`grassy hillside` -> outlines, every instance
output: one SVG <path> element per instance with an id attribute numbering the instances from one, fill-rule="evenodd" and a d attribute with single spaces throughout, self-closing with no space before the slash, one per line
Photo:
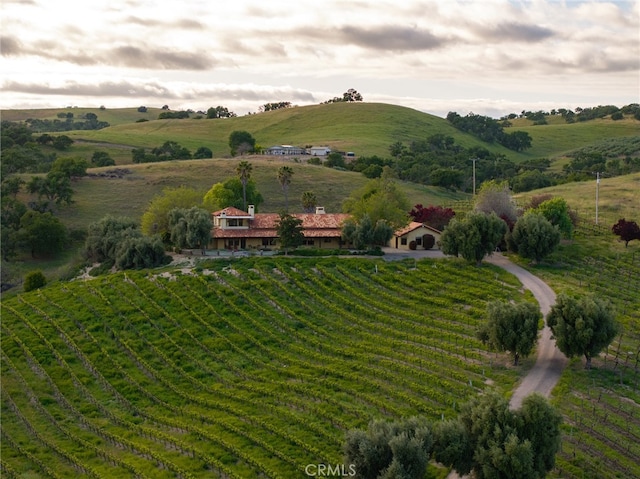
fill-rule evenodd
<path id="1" fill-rule="evenodd" d="M 640 173 L 636 173 L 612 178 L 603 178 L 599 186 L 598 197 L 598 213 L 599 223 L 611 227 L 618 219 L 623 218 L 630 220 L 640 221 Z M 594 177 L 593 181 L 569 183 L 524 193 L 516 197 L 523 203 L 533 196 L 544 194 L 563 197 L 573 209 L 577 210 L 581 217 L 589 221 L 595 221 L 596 199 L 596 181 Z"/>
<path id="2" fill-rule="evenodd" d="M 200 146 L 206 146 L 212 149 L 216 157 L 229 156 L 228 137 L 233 130 L 245 130 L 250 132 L 261 146 L 266 148 L 276 144 L 311 145 L 326 145 L 336 150 L 353 151 L 359 155 L 376 155 L 388 156 L 388 147 L 397 140 L 408 143 L 412 140 L 425 138 L 438 133 L 453 136 L 459 144 L 466 147 L 481 145 L 491 150 L 506 154 L 510 151 L 498 145 L 488 145 L 455 129 L 444 119 L 408 108 L 388 104 L 366 103 L 336 103 L 291 108 L 235 118 L 210 120 L 205 119 L 159 120 L 142 123 L 114 121 L 112 127 L 103 130 L 70 132 L 69 136 L 75 139 L 143 147 L 156 147 L 168 140 L 176 141 L 193 151 Z M 108 121 L 105 110 L 100 112 L 99 118 Z M 137 119 L 136 112 L 132 108 L 131 117 Z M 124 114 L 118 113 L 119 117 L 124 119 Z"/>
<path id="3" fill-rule="evenodd" d="M 373 418 L 397 418 L 421 414 L 433 419 L 454 417 L 463 401 L 491 385 L 505 392 L 511 389 L 521 371 L 511 368 L 508 356 L 490 354 L 474 335 L 489 299 L 525 301 L 519 283 L 509 274 L 490 266 L 474 268 L 455 261 L 389 262 L 358 259 L 317 260 L 257 258 L 228 262 L 218 260 L 189 273 L 177 267 L 163 274 L 146 272 L 111 275 L 99 279 L 61 284 L 2 302 L 2 470 L 37 477 L 52 469 L 61 477 L 92 475 L 96 477 L 254 477 L 303 478 L 305 464 L 341 464 L 345 431 L 363 427 Z"/>
<path id="4" fill-rule="evenodd" d="M 562 156 L 572 151 L 601 141 L 609 138 L 624 137 L 632 137 L 640 135 L 640 122 L 631 118 L 627 118 L 623 120 L 614 121 L 610 119 L 598 119 L 570 124 L 556 121 L 549 124 L 532 126 L 518 125 L 508 129 L 506 131 L 517 130 L 526 131 L 532 137 L 532 148 L 521 154 L 522 158 L 553 158 Z"/>
<path id="5" fill-rule="evenodd" d="M 45 109 L 28 109 L 2 110 L 1 114 L 2 120 L 13 121 L 24 121 L 28 119 L 46 119 L 53 120 L 58 119 L 57 115 L 60 113 L 72 113 L 75 119 L 79 119 L 88 113 L 93 113 L 97 115 L 99 120 L 108 122 L 112 126 L 133 123 L 140 119 L 153 120 L 157 119 L 159 114 L 163 111 L 159 108 L 148 108 L 147 112 L 143 113 L 137 111 L 137 107 L 133 108 L 106 109 L 94 108 L 75 108 Z"/>
<path id="6" fill-rule="evenodd" d="M 132 165 L 125 166 L 131 173 L 119 178 L 88 177 L 77 180 L 73 185 L 75 202 L 69 206 L 60 207 L 57 213 L 67 226 L 82 230 L 108 213 L 139 219 L 153 197 L 161 193 L 164 188 L 185 185 L 205 193 L 214 184 L 236 176 L 235 169 L 240 159 L 213 160 L 192 160 Z M 276 212 L 285 207 L 284 194 L 277 180 L 277 169 L 285 164 L 291 167 L 294 173 L 289 190 L 289 202 L 291 212 L 301 211 L 300 197 L 304 191 L 313 191 L 318 199 L 318 204 L 324 206 L 328 212 L 341 212 L 342 203 L 352 191 L 364 185 L 369 180 L 360 173 L 334 170 L 330 168 L 299 163 L 279 158 L 258 157 L 249 159 L 253 166 L 252 176 L 265 200 L 259 211 Z M 447 204 L 469 197 L 465 194 L 453 192 L 439 187 L 429 187 L 403 182 L 401 186 L 412 204 Z M 89 173 L 101 173 L 113 167 L 89 169 Z"/>
<path id="7" fill-rule="evenodd" d="M 488 144 L 455 129 L 444 119 L 408 108 L 395 105 L 357 102 L 305 106 L 228 119 L 208 120 L 204 119 L 166 120 L 155 120 L 162 109 L 151 109 L 146 113 L 137 113 L 136 108 L 105 110 L 82 108 L 38 110 L 2 110 L 2 119 L 18 121 L 30 118 L 55 118 L 58 112 L 71 112 L 78 116 L 90 112 L 96 113 L 101 120 L 108 121 L 112 126 L 104 130 L 73 132 L 68 133 L 75 139 L 98 143 L 97 148 L 105 149 L 104 143 L 152 148 L 172 139 L 193 150 L 203 145 L 211 148 L 217 158 L 229 156 L 228 137 L 233 130 L 248 130 L 256 139 L 258 144 L 265 148 L 276 144 L 311 145 L 327 145 L 337 150 L 355 152 L 359 155 L 373 155 L 388 156 L 388 146 L 397 141 L 407 144 L 416 139 L 423 139 L 434 134 L 445 134 L 453 137 L 463 147 L 480 146 L 505 155 L 516 162 L 533 158 L 562 156 L 568 152 L 610 138 L 636 136 L 640 133 L 640 122 L 629 118 L 619 121 L 603 119 L 567 124 L 553 117 L 548 125 L 534 126 L 527 120 L 515 120 L 511 130 L 526 130 L 533 139 L 533 147 L 525 152 L 517 153 L 496 144 Z M 130 153 L 121 147 L 112 147 L 111 154 L 121 163 L 130 161 Z M 141 118 L 152 120 L 144 123 L 134 123 Z"/>

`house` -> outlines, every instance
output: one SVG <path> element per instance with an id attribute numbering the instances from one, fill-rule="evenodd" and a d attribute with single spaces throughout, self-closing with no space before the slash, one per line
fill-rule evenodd
<path id="1" fill-rule="evenodd" d="M 305 154 L 305 149 L 300 147 L 296 147 L 291 145 L 277 145 L 269 148 L 265 150 L 265 153 L 269 155 L 301 155 Z"/>
<path id="2" fill-rule="evenodd" d="M 279 247 L 279 241 L 277 231 L 277 225 L 280 215 L 275 213 L 255 213 L 254 205 L 249 205 L 247 212 L 231 206 L 212 213 L 213 224 L 211 244 L 212 249 L 270 249 Z M 325 212 L 323 207 L 317 207 L 315 213 L 291 214 L 302 221 L 304 240 L 304 245 L 334 249 L 342 246 L 341 235 L 343 222 L 351 216 L 347 214 L 330 214 Z"/>
<path id="3" fill-rule="evenodd" d="M 412 222 L 404 228 L 395 231 L 390 243 L 390 247 L 394 248 L 407 250 L 412 249 L 411 245 L 414 241 L 416 249 L 424 249 L 425 245 L 425 235 L 429 235 L 433 236 L 435 242 L 433 247 L 438 248 L 438 244 L 441 236 L 441 231 L 419 222 Z"/>
<path id="4" fill-rule="evenodd" d="M 324 146 L 320 147 L 316 146 L 313 146 L 306 151 L 312 156 L 326 156 L 330 154 L 332 150 L 328 147 Z"/>

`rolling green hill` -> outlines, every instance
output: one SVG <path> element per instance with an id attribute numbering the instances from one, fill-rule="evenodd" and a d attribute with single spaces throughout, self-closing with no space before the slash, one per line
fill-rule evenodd
<path id="1" fill-rule="evenodd" d="M 621 218 L 631 220 L 640 221 L 640 172 L 616 177 L 602 179 L 598 189 L 598 212 L 599 222 L 610 227 Z M 521 194 L 516 196 L 520 203 L 526 203 L 532 196 L 547 194 L 564 198 L 572 209 L 576 210 L 584 221 L 595 221 L 596 199 L 596 182 L 595 177 L 592 181 L 576 182 L 545 188 Z"/>
<path id="2" fill-rule="evenodd" d="M 168 140 L 176 141 L 193 151 L 202 145 L 211 148 L 216 158 L 229 156 L 228 137 L 233 130 L 248 130 L 264 148 L 277 144 L 310 145 L 326 145 L 340 151 L 353 151 L 360 155 L 389 156 L 389 145 L 397 141 L 408 143 L 436 134 L 452 136 L 457 143 L 465 147 L 480 146 L 504 155 L 516 162 L 533 158 L 562 156 L 568 152 L 608 138 L 636 136 L 640 133 L 640 122 L 629 118 L 619 121 L 604 119 L 568 124 L 553 120 L 549 125 L 531 126 L 530 122 L 516 120 L 511 130 L 527 131 L 533 139 L 533 148 L 521 153 L 516 153 L 497 144 L 488 144 L 455 129 L 444 119 L 409 108 L 389 104 L 352 102 L 296 107 L 234 118 L 210 120 L 205 119 L 155 120 L 162 110 L 150 108 L 147 113 L 138 113 L 136 108 L 105 110 L 83 108 L 36 110 L 2 110 L 3 119 L 17 121 L 33 118 L 55 118 L 58 112 L 71 112 L 77 116 L 89 112 L 96 113 L 100 120 L 108 121 L 112 126 L 103 130 L 70 132 L 69 136 L 77 140 L 100 143 L 100 148 L 105 148 L 108 143 L 133 147 L 156 147 Z M 115 151 L 115 157 L 121 157 L 120 164 L 131 158 L 120 149 Z M 140 118 L 152 121 L 135 123 Z M 90 144 L 83 149 L 92 149 Z"/>
<path id="3" fill-rule="evenodd" d="M 2 120 L 13 121 L 24 121 L 28 119 L 46 119 L 53 120 L 58 119 L 58 113 L 73 114 L 74 119 L 79 119 L 88 113 L 93 113 L 97 115 L 99 120 L 108 122 L 112 126 L 133 123 L 141 119 L 150 120 L 157 119 L 158 115 L 163 111 L 159 108 L 148 108 L 147 112 L 143 113 L 137 111 L 137 107 L 133 108 L 101 109 L 99 108 L 75 108 L 27 109 L 1 110 Z"/>
<path id="4" fill-rule="evenodd" d="M 409 108 L 387 104 L 351 102 L 298 107 L 233 118 L 210 120 L 205 119 L 157 120 L 141 123 L 131 123 L 141 116 L 134 109 L 114 111 L 112 126 L 103 130 L 69 132 L 68 135 L 77 140 L 152 148 L 170 140 L 176 141 L 193 151 L 200 146 L 208 146 L 217 158 L 229 156 L 228 137 L 233 130 L 245 130 L 251 133 L 259 145 L 265 148 L 278 144 L 330 146 L 333 150 L 352 151 L 359 155 L 373 155 L 388 156 L 389 146 L 396 141 L 408 142 L 437 134 L 453 136 L 459 144 L 465 147 L 484 146 L 492 151 L 509 154 L 508 150 L 499 145 L 489 145 L 455 129 L 444 119 Z M 14 115 L 7 111 L 7 119 L 26 119 L 31 113 L 27 110 Z M 97 112 L 99 119 L 109 120 L 106 110 Z M 39 114 L 53 115 L 54 111 L 40 109 Z M 157 118 L 157 109 L 145 116 Z"/>
<path id="5" fill-rule="evenodd" d="M 627 137 L 636 137 L 640 135 L 640 122 L 629 117 L 622 120 L 615 121 L 608 119 L 598 119 L 570 124 L 555 122 L 547 125 L 525 126 L 514 126 L 506 131 L 517 130 L 526 131 L 532 137 L 532 148 L 520 154 L 524 158 L 554 158 L 565 155 L 574 150 L 597 143 L 610 138 Z"/>

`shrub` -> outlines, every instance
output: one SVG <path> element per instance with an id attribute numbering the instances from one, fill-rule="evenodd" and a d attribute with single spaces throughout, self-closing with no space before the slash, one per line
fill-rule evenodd
<path id="1" fill-rule="evenodd" d="M 415 240 L 413 240 L 409 242 L 409 249 L 412 250 L 416 250 L 417 245 Z"/>
<path id="2" fill-rule="evenodd" d="M 207 147 L 201 146 L 196 151 L 193 157 L 196 159 L 204 159 L 213 158 L 213 154 L 212 150 Z"/>
<path id="3" fill-rule="evenodd" d="M 43 273 L 39 270 L 35 270 L 28 273 L 25 278 L 23 288 L 25 292 L 28 292 L 37 289 L 46 285 L 46 279 Z"/>

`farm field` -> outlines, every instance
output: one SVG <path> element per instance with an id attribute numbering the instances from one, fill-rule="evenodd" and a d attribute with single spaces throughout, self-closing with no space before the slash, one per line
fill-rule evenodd
<path id="1" fill-rule="evenodd" d="M 550 285 L 556 293 L 583 294 L 591 293 L 610 301 L 615 309 L 617 320 L 621 327 L 620 334 L 598 358 L 594 358 L 593 370 L 584 370 L 584 358 L 573 358 L 553 393 L 552 402 L 564 416 L 562 447 L 556 458 L 554 477 L 571 478 L 599 478 L 638 477 L 640 473 L 640 362 L 640 243 L 632 241 L 626 249 L 610 231 L 610 226 L 596 226 L 588 219 L 578 225 L 574 241 L 564 244 L 542 264 L 535 266 L 520 263 Z"/>
<path id="2" fill-rule="evenodd" d="M 507 356 L 488 353 L 475 336 L 487 300 L 530 300 L 514 277 L 492 266 L 476 268 L 451 260 L 389 262 L 363 259 L 252 258 L 233 261 L 213 260 L 192 271 L 126 272 L 86 281 L 63 283 L 2 301 L 2 475 L 121 477 L 302 477 L 305 464 L 340 464 L 345 431 L 366 426 L 372 418 L 395 418 L 419 414 L 435 419 L 453 417 L 462 401 L 492 385 L 507 394 L 526 367 L 514 371 Z"/>

